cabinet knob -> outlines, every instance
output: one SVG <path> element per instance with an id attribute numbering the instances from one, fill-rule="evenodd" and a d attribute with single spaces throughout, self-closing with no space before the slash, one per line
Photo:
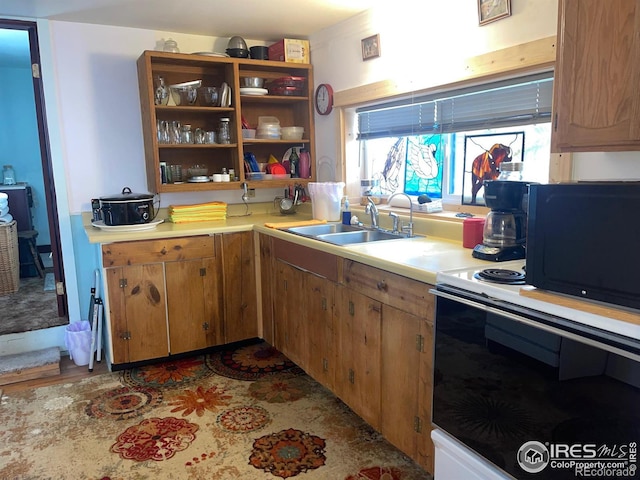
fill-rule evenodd
<path id="1" fill-rule="evenodd" d="M 377 282 L 377 286 L 378 290 L 380 290 L 386 292 L 388 291 L 388 287 L 387 283 L 383 280 Z"/>

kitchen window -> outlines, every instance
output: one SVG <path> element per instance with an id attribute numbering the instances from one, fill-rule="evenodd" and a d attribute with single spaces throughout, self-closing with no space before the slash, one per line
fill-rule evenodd
<path id="1" fill-rule="evenodd" d="M 425 193 L 433 198 L 441 198 L 447 203 L 460 204 L 471 177 L 472 152 L 469 145 L 487 152 L 494 140 L 510 146 L 513 160 L 524 160 L 526 180 L 546 182 L 548 178 L 551 134 L 551 114 L 553 83 L 553 72 L 546 72 L 437 94 L 414 95 L 393 101 L 356 108 L 357 133 L 360 149 L 360 178 L 372 185 L 370 193 L 388 195 L 400 191 L 413 195 Z"/>

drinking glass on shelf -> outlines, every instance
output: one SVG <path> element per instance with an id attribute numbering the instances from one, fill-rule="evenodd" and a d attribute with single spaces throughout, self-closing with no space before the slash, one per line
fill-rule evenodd
<path id="1" fill-rule="evenodd" d="M 157 120 L 157 135 L 158 143 L 162 144 L 166 144 L 170 143 L 170 139 L 169 122 L 165 120 Z"/>
<path id="2" fill-rule="evenodd" d="M 193 144 L 194 142 L 194 135 L 190 124 L 184 124 L 186 125 L 182 125 L 181 130 L 180 139 L 180 143 L 185 144 Z"/>
<path id="3" fill-rule="evenodd" d="M 205 143 L 208 144 L 215 144 L 216 142 L 216 132 L 214 131 L 209 131 L 205 132 Z"/>
<path id="4" fill-rule="evenodd" d="M 197 144 L 202 144 L 206 143 L 205 140 L 206 135 L 204 134 L 206 133 L 203 129 L 199 128 L 196 128 L 194 135 L 194 142 Z"/>
<path id="5" fill-rule="evenodd" d="M 181 130 L 182 124 L 178 121 L 171 121 L 169 127 L 169 144 L 177 144 L 181 143 Z"/>
<path id="6" fill-rule="evenodd" d="M 173 164 L 169 166 L 170 172 L 170 179 L 171 183 L 183 182 L 183 176 L 182 165 L 174 164 Z"/>

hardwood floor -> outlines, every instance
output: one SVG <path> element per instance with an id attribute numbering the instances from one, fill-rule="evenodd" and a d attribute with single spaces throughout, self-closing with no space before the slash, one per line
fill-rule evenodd
<path id="1" fill-rule="evenodd" d="M 6 394 L 45 386 L 78 381 L 88 377 L 102 374 L 108 372 L 107 363 L 103 359 L 100 363 L 94 362 L 94 367 L 93 372 L 88 372 L 88 366 L 77 366 L 67 355 L 61 356 L 60 365 L 60 375 L 50 377 L 35 379 L 17 383 L 0 386 L 0 389 Z"/>

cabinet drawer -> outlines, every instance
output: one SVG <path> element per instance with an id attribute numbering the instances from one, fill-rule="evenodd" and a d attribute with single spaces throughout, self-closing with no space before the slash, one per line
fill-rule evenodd
<path id="1" fill-rule="evenodd" d="M 418 281 L 350 260 L 344 259 L 344 265 L 343 278 L 344 284 L 355 290 L 383 303 L 412 314 L 433 321 L 434 300 L 433 296 L 427 292 L 433 286 Z"/>
<path id="2" fill-rule="evenodd" d="M 110 267 L 163 262 L 177 261 L 210 257 L 215 257 L 214 236 L 195 236 L 187 237 L 112 243 L 102 246 L 103 267 Z"/>
<path id="3" fill-rule="evenodd" d="M 338 282 L 338 259 L 335 255 L 278 239 L 274 239 L 274 253 L 276 258 L 307 271 L 311 272 L 326 278 L 334 282 Z"/>

